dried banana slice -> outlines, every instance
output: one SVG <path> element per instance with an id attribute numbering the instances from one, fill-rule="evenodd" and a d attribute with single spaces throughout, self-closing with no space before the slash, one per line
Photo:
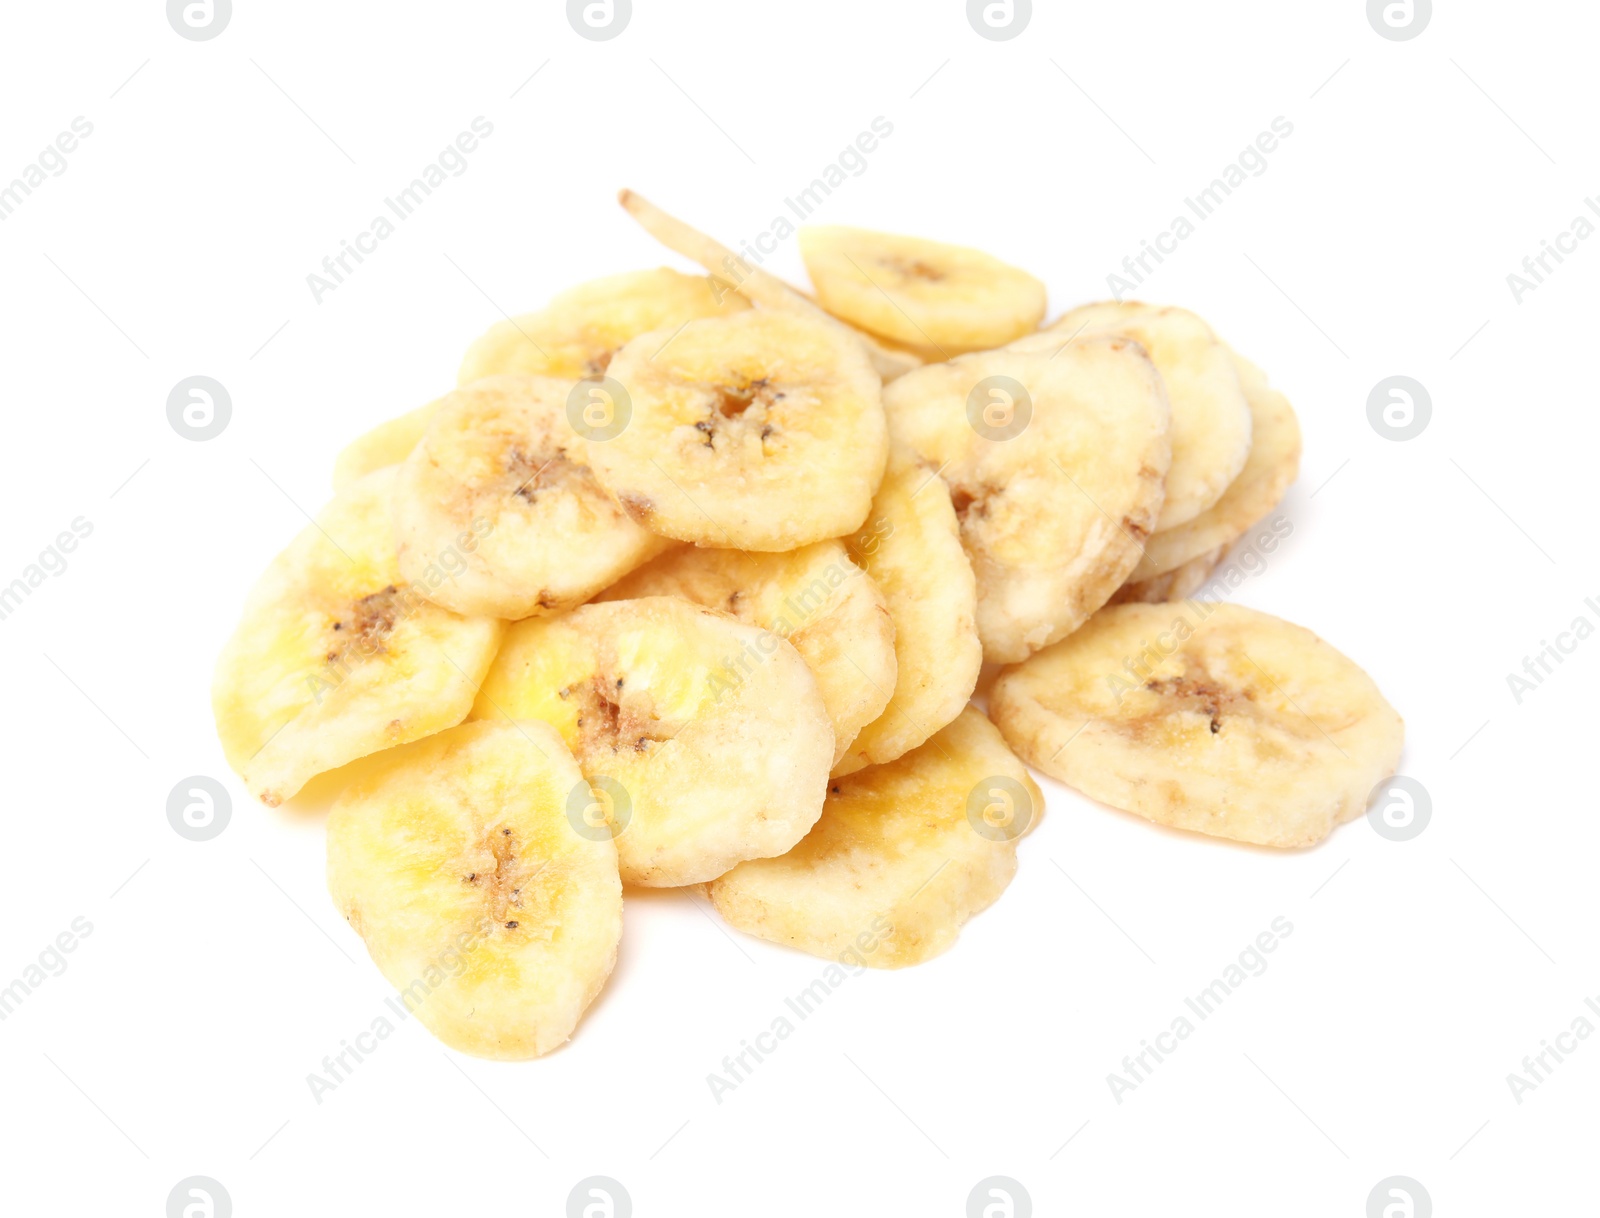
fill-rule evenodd
<path id="1" fill-rule="evenodd" d="M 1189 601 L 1179 605 L 1122 605 L 1106 609 L 1069 638 L 1001 674 L 990 695 L 989 712 L 1013 748 L 1030 764 L 1096 800 L 1168 826 L 1263 845 L 1296 848 L 1317 843 L 1337 825 L 1361 815 L 1376 784 L 1394 772 L 1403 746 L 1403 722 L 1366 673 L 1307 629 L 1240 606 Z"/>
<path id="2" fill-rule="evenodd" d="M 889 466 L 864 527 L 849 543 L 850 551 L 881 591 L 894 626 L 895 678 L 892 697 L 877 719 L 866 725 L 834 768 L 835 775 L 851 773 L 869 765 L 893 761 L 925 741 L 959 714 L 972 694 L 983 658 L 976 627 L 976 581 L 961 544 L 959 527 L 946 484 L 930 470 L 918 466 L 903 453 L 891 454 Z"/>
<path id="3" fill-rule="evenodd" d="M 743 297 L 723 289 L 707 277 L 662 268 L 610 276 L 574 287 L 554 297 L 545 310 L 497 323 L 470 346 L 459 371 L 458 383 L 464 385 L 483 377 L 502 374 L 543 375 L 567 380 L 604 375 L 613 355 L 636 336 L 663 328 L 673 328 L 695 318 L 731 315 L 750 307 Z"/>
<path id="4" fill-rule="evenodd" d="M 1031 275 L 977 250 L 919 238 L 837 226 L 803 227 L 798 235 L 801 253 L 821 305 L 831 313 L 882 338 L 913 347 L 932 348 L 942 360 L 963 352 L 996 348 L 1035 330 L 1046 312 L 1046 287 Z"/>
<path id="5" fill-rule="evenodd" d="M 1143 581 L 1130 581 L 1119 590 L 1110 603 L 1163 603 L 1187 599 L 1202 588 L 1223 560 L 1228 550 L 1228 546 L 1222 546 L 1186 562 L 1172 570 Z"/>
<path id="6" fill-rule="evenodd" d="M 632 416 L 615 435 L 609 429 L 586 441 L 587 459 L 598 480 L 632 518 L 657 534 L 712 547 L 781 552 L 860 528 L 883 473 L 888 448 L 878 378 L 860 346 L 834 329 L 800 316 L 753 310 L 726 318 L 693 320 L 675 331 L 658 331 L 634 340 L 613 360 L 609 372 Z"/>
<path id="7" fill-rule="evenodd" d="M 709 270 L 720 290 L 733 291 L 762 308 L 801 316 L 822 322 L 861 343 L 885 383 L 927 361 L 922 356 L 894 344 L 888 344 L 837 319 L 793 287 L 734 253 L 731 249 L 666 213 L 634 192 L 624 189 L 619 194 L 619 203 L 649 233 L 668 248 Z"/>
<path id="8" fill-rule="evenodd" d="M 213 710 L 227 760 L 255 795 L 270 806 L 292 797 L 311 777 L 361 757 L 452 727 L 466 716 L 502 635 L 502 623 L 492 618 L 459 616 L 427 600 L 451 576 L 439 568 L 414 585 L 402 579 L 395 559 L 391 509 L 395 472 L 391 467 L 361 478 L 340 495 L 274 560 L 250 594 L 241 621 L 218 660 L 213 683 Z"/>
<path id="9" fill-rule="evenodd" d="M 896 682 L 895 628 L 881 592 L 839 541 L 829 540 L 783 554 L 684 547 L 650 562 L 607 590 L 598 600 L 608 601 L 670 595 L 723 612 L 788 641 L 798 651 L 815 678 L 834 731 L 836 762 L 863 727 L 882 713 Z"/>
<path id="10" fill-rule="evenodd" d="M 1166 480 L 1165 499 L 1156 530 L 1167 530 L 1189 521 L 1216 503 L 1244 467 L 1251 445 L 1251 412 L 1228 352 L 1201 318 L 1184 309 L 1154 307 L 1136 302 L 1104 302 L 1075 308 L 1052 325 L 1047 332 L 1076 338 L 1110 333 L 1130 337 L 1143 345 L 1163 377 L 1171 409 L 1172 464 Z"/>
<path id="11" fill-rule="evenodd" d="M 333 487 L 336 494 L 341 493 L 358 479 L 376 470 L 401 463 L 416 447 L 432 418 L 447 399 L 440 398 L 380 425 L 351 442 L 337 455 L 333 475 Z"/>
<path id="12" fill-rule="evenodd" d="M 1185 565 L 1211 550 L 1226 549 L 1271 511 L 1297 477 L 1301 450 L 1301 436 L 1295 413 L 1287 399 L 1269 386 L 1265 374 L 1241 357 L 1231 354 L 1252 415 L 1251 447 L 1245 466 L 1217 503 L 1188 522 L 1168 530 L 1159 530 L 1146 542 L 1144 555 L 1130 580 L 1137 582 L 1147 581 Z"/>
<path id="13" fill-rule="evenodd" d="M 555 618 L 530 618 L 513 625 L 473 708 L 473 718 L 541 719 L 555 727 L 589 781 L 611 804 L 603 822 L 613 830 L 625 883 L 654 887 L 686 885 L 712 879 L 742 860 L 784 853 L 805 834 L 819 817 L 834 749 L 832 731 L 817 684 L 796 649 L 776 635 L 676 598 L 656 597 L 586 606 Z"/>
<path id="14" fill-rule="evenodd" d="M 821 820 L 802 842 L 782 857 L 742 863 L 708 886 L 708 895 L 719 912 L 732 925 L 752 935 L 845 963 L 894 968 L 920 963 L 952 947 L 963 923 L 998 899 L 1015 873 L 1017 840 L 1036 823 L 1045 806 L 1039 788 L 993 727 L 970 707 L 926 743 L 893 762 L 833 780 Z"/>
<path id="15" fill-rule="evenodd" d="M 537 1057 L 565 1043 L 613 969 L 622 927 L 622 895 L 614 844 L 608 836 L 575 833 L 567 815 L 569 792 L 583 787 L 582 775 L 556 733 L 545 724 L 467 723 L 383 754 L 339 795 L 327 822 L 327 883 L 335 905 L 358 933 L 403 1006 L 448 1046 L 495 1060 Z"/>
<path id="16" fill-rule="evenodd" d="M 893 436 L 947 481 L 978 590 L 977 625 L 986 659 L 1011 663 L 1069 633 L 1106 602 L 1132 571 L 1160 510 L 1169 459 L 1167 406 L 1158 372 L 1139 346 L 1128 338 L 1097 337 L 1062 343 L 1057 336 L 1037 336 L 997 351 L 969 355 L 912 372 L 885 388 L 884 403 Z"/>
<path id="17" fill-rule="evenodd" d="M 514 619 L 575 607 L 670 544 L 631 521 L 600 487 L 585 463 L 583 445 L 568 418 L 570 383 L 546 377 L 499 376 L 468 385 L 445 398 L 421 440 L 399 468 L 395 489 L 394 515 L 401 575 L 415 585 L 436 565 L 456 573 L 428 595 L 437 603 L 458 613 Z"/>

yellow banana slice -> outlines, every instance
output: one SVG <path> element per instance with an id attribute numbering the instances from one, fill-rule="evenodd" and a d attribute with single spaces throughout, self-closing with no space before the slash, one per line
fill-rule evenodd
<path id="1" fill-rule="evenodd" d="M 1142 581 L 1131 580 L 1120 589 L 1110 603 L 1163 603 L 1187 599 L 1202 588 L 1223 560 L 1228 550 L 1226 545 L 1194 558 L 1169 571 Z"/>
<path id="2" fill-rule="evenodd" d="M 952 947 L 963 923 L 995 901 L 1015 874 L 1017 841 L 1043 814 L 1043 794 L 982 714 L 969 708 L 923 745 L 895 761 L 833 780 L 821 820 L 799 845 L 782 857 L 742 863 L 708 886 L 709 897 L 728 923 L 754 936 L 853 965 L 896 968 L 922 962 Z"/>
<path id="3" fill-rule="evenodd" d="M 850 551 L 881 591 L 893 624 L 895 676 L 892 696 L 877 718 L 863 727 L 841 759 L 836 760 L 834 775 L 856 772 L 866 766 L 893 761 L 925 741 L 959 714 L 973 691 L 983 658 L 976 627 L 976 581 L 961 545 L 959 527 L 946 483 L 931 470 L 918 466 L 903 453 L 891 454 L 889 467 L 862 530 L 849 543 Z"/>
<path id="4" fill-rule="evenodd" d="M 357 480 L 376 470 L 401 463 L 416 447 L 432 418 L 447 399 L 441 398 L 377 426 L 350 443 L 337 456 L 332 477 L 335 494 L 341 493 Z"/>
<path id="5" fill-rule="evenodd" d="M 964 352 L 996 348 L 1035 330 L 1046 312 L 1046 287 L 1032 276 L 981 251 L 919 238 L 837 226 L 801 228 L 799 235 L 801 253 L 820 302 L 827 311 L 882 338 L 912 347 L 933 348 L 942 360 Z"/>
<path id="6" fill-rule="evenodd" d="M 1130 579 L 1135 582 L 1152 581 L 1155 577 L 1174 570 L 1211 551 L 1229 547 L 1271 511 L 1297 477 L 1301 450 L 1301 437 L 1295 413 L 1287 399 L 1269 386 L 1265 374 L 1241 357 L 1231 353 L 1252 416 L 1251 447 L 1245 466 L 1215 504 L 1184 524 L 1157 532 L 1146 542 L 1144 554 Z"/>
<path id="7" fill-rule="evenodd" d="M 1169 459 L 1167 404 L 1157 371 L 1137 343 L 1118 337 L 1081 338 L 1067 343 L 1051 335 L 1034 337 L 997 351 L 969 355 L 909 373 L 884 389 L 884 404 L 893 435 L 947 481 L 978 590 L 977 626 L 986 659 L 1011 663 L 1071 632 L 1108 599 L 1132 571 L 1160 510 Z"/>
<path id="8" fill-rule="evenodd" d="M 613 361 L 607 374 L 621 390 L 615 416 L 624 422 L 586 437 L 587 459 L 598 480 L 632 518 L 660 535 L 719 548 L 782 552 L 860 528 L 883 473 L 888 448 L 878 378 L 860 346 L 836 330 L 805 318 L 762 310 L 690 322 L 675 331 L 658 331 L 631 341 Z"/>
<path id="9" fill-rule="evenodd" d="M 616 352 L 638 335 L 698 318 L 729 315 L 749 308 L 743 296 L 722 289 L 709 278 L 661 268 L 610 276 L 574 287 L 554 297 L 547 309 L 497 323 L 470 346 L 459 371 L 458 383 L 464 385 L 493 374 L 542 375 L 569 380 L 602 375 Z"/>
<path id="10" fill-rule="evenodd" d="M 390 510 L 394 480 L 392 468 L 366 476 L 341 494 L 271 564 L 252 590 L 240 623 L 216 663 L 212 698 L 218 733 L 229 763 L 258 798 L 272 806 L 292 797 L 311 777 L 366 755 L 443 730 L 464 719 L 503 633 L 498 619 L 459 616 L 427 600 L 450 575 L 438 568 L 414 585 L 402 579 L 395 559 Z"/>
<path id="11" fill-rule="evenodd" d="M 400 467 L 395 485 L 394 516 L 401 575 L 415 585 L 429 569 L 442 565 L 456 574 L 428 594 L 435 602 L 459 613 L 514 619 L 575 607 L 670 544 L 632 522 L 600 488 L 586 464 L 583 446 L 568 417 L 571 383 L 544 377 L 499 376 L 480 380 L 446 397 L 421 440 Z"/>
<path id="12" fill-rule="evenodd" d="M 627 600 L 650 596 L 673 596 L 723 612 L 788 641 L 797 650 L 815 678 L 834 731 L 836 762 L 863 727 L 882 713 L 896 682 L 895 630 L 882 593 L 839 542 L 830 539 L 786 554 L 683 548 L 655 559 L 608 589 L 599 601 Z"/>
<path id="13" fill-rule="evenodd" d="M 1132 338 L 1144 347 L 1162 375 L 1171 408 L 1172 465 L 1166 480 L 1164 505 L 1156 529 L 1165 531 L 1193 519 L 1215 503 L 1243 469 L 1251 447 L 1251 413 L 1228 351 L 1202 319 L 1185 309 L 1155 307 L 1131 301 L 1094 303 L 1072 310 L 1051 326 L 1048 332 L 1074 338 L 1113 333 Z"/>
<path id="14" fill-rule="evenodd" d="M 675 598 L 655 597 L 585 606 L 560 617 L 527 619 L 512 625 L 473 709 L 473 718 L 539 719 L 554 726 L 586 775 L 603 815 L 583 819 L 614 834 L 624 882 L 657 888 L 709 881 L 742 860 L 784 853 L 806 833 L 820 814 L 834 744 L 822 694 L 795 648 L 772 633 Z"/>
<path id="15" fill-rule="evenodd" d="M 990 694 L 989 712 L 1017 753 L 1037 768 L 1096 800 L 1167 826 L 1268 846 L 1307 847 L 1325 838 L 1335 826 L 1361 815 L 1376 784 L 1394 773 L 1403 746 L 1403 722 L 1363 670 L 1308 630 L 1243 607 L 1190 601 L 1172 605 L 1127 604 L 1105 609 L 1071 637 L 1001 674 Z"/>
<path id="16" fill-rule="evenodd" d="M 622 928 L 622 894 L 614 846 L 609 837 L 576 833 L 566 815 L 569 793 L 584 786 L 580 771 L 556 733 L 545 724 L 468 723 L 388 752 L 341 793 L 327 819 L 328 886 L 337 908 L 363 938 L 375 964 L 399 993 L 391 1004 L 415 1016 L 449 1047 L 485 1058 L 520 1059 L 543 1055 L 566 1041 L 612 971 Z"/>
<path id="17" fill-rule="evenodd" d="M 864 345 L 874 366 L 885 383 L 927 361 L 922 356 L 894 344 L 888 344 L 837 319 L 798 290 L 735 254 L 732 250 L 667 213 L 634 192 L 624 189 L 619 194 L 619 203 L 649 233 L 668 248 L 707 269 L 720 290 L 735 291 L 759 307 L 817 320 Z"/>

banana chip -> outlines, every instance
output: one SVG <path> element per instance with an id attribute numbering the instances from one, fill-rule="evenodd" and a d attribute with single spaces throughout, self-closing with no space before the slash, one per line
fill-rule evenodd
<path id="1" fill-rule="evenodd" d="M 1136 343 L 1115 336 L 1064 341 L 1042 334 L 997 351 L 980 353 L 919 369 L 885 387 L 884 404 L 895 440 L 911 448 L 929 469 L 939 471 L 948 484 L 978 588 L 977 626 L 986 659 L 1012 663 L 1070 633 L 1110 598 L 1132 571 L 1160 510 L 1169 460 L 1167 403 L 1155 367 Z"/>
<path id="2" fill-rule="evenodd" d="M 584 448 L 567 415 L 570 384 L 547 377 L 499 376 L 476 382 L 445 398 L 420 441 L 398 470 L 393 509 L 401 575 L 414 583 L 435 565 L 451 565 L 457 573 L 428 595 L 436 602 L 459 613 L 516 619 L 575 607 L 670 544 L 631 521 L 599 487 L 584 461 Z"/>
<path id="3" fill-rule="evenodd" d="M 425 572 L 421 584 L 407 583 L 397 567 L 391 514 L 395 470 L 388 468 L 359 479 L 338 497 L 274 560 L 250 594 L 241 622 L 218 660 L 213 683 L 213 709 L 226 757 L 254 795 L 271 806 L 293 797 L 311 777 L 366 755 L 452 727 L 466 716 L 502 635 L 502 623 L 492 618 L 459 616 L 428 600 L 449 577 L 441 568 Z"/>
<path id="4" fill-rule="evenodd" d="M 388 752 L 340 794 L 327 820 L 327 882 L 336 906 L 360 936 L 400 1002 L 449 1047 L 481 1057 L 516 1060 L 543 1055 L 565 1042 L 613 969 L 622 927 L 622 894 L 615 846 L 608 837 L 576 833 L 567 819 L 567 795 L 584 780 L 558 735 L 544 723 L 482 723 L 463 725 Z"/>
<path id="5" fill-rule="evenodd" d="M 833 769 L 836 776 L 894 760 L 921 744 L 958 715 L 973 692 L 983 657 L 976 627 L 976 582 L 961 545 L 959 527 L 946 484 L 931 470 L 921 468 L 902 454 L 895 454 L 863 528 L 848 547 L 881 591 L 893 624 L 895 671 L 893 694 L 877 719 L 866 725 Z"/>
<path id="6" fill-rule="evenodd" d="M 1301 439 L 1296 415 L 1285 396 L 1270 388 L 1265 374 L 1240 356 L 1231 355 L 1252 414 L 1251 448 L 1244 467 L 1215 504 L 1188 522 L 1167 530 L 1159 530 L 1146 542 L 1144 554 L 1130 580 L 1140 583 L 1173 571 L 1214 550 L 1226 550 L 1277 504 L 1298 475 Z"/>
<path id="7" fill-rule="evenodd" d="M 1251 447 L 1251 412 L 1229 353 L 1202 319 L 1185 309 L 1155 307 L 1130 301 L 1092 304 L 1071 310 L 1046 331 L 1072 339 L 1112 333 L 1132 338 L 1144 347 L 1163 378 L 1171 410 L 1171 467 L 1166 478 L 1164 504 L 1155 529 L 1168 530 L 1191 520 L 1215 504 L 1243 469 Z"/>
<path id="8" fill-rule="evenodd" d="M 932 349 L 940 360 L 965 352 L 996 348 L 1035 330 L 1046 312 L 1045 286 L 1029 274 L 977 250 L 917 238 L 837 226 L 801 228 L 799 235 L 801 252 L 821 305 L 830 313 L 881 338 L 913 348 Z"/>
<path id="9" fill-rule="evenodd" d="M 607 601 L 669 595 L 727 613 L 741 621 L 774 633 L 792 644 L 813 673 L 834 730 L 836 762 L 864 726 L 882 714 L 896 683 L 895 629 L 881 592 L 838 541 L 825 541 L 783 555 L 684 547 L 654 560 L 607 590 L 598 600 Z"/>
<path id="10" fill-rule="evenodd" d="M 710 547 L 781 552 L 859 529 L 883 474 L 888 446 L 878 378 L 860 346 L 837 331 L 805 317 L 751 310 L 728 318 L 693 320 L 675 331 L 658 331 L 630 342 L 610 365 L 609 376 L 620 388 L 619 429 L 609 427 L 586 436 L 587 459 L 598 480 L 632 518 L 657 534 Z"/>
<path id="11" fill-rule="evenodd" d="M 995 901 L 1015 874 L 1017 840 L 1035 825 L 1044 807 L 1041 790 L 982 714 L 969 708 L 922 746 L 893 762 L 833 780 L 822 818 L 801 843 L 784 856 L 741 864 L 707 886 L 710 899 L 727 922 L 747 933 L 815 955 L 892 969 L 924 961 L 952 947 L 963 923 Z"/>
<path id="12" fill-rule="evenodd" d="M 1096 800 L 1167 826 L 1268 846 L 1303 848 L 1324 839 L 1334 827 L 1362 814 L 1375 784 L 1394 773 L 1403 745 L 1403 722 L 1364 671 L 1308 630 L 1240 606 L 1190 601 L 1179 605 L 1126 604 L 1106 609 L 1069 638 L 1001 674 L 990 693 L 989 712 L 1013 748 L 1030 764 Z"/>
<path id="13" fill-rule="evenodd" d="M 585 824 L 615 837 L 623 880 L 628 884 L 659 887 L 693 884 L 714 878 L 742 860 L 784 853 L 809 830 L 820 814 L 834 748 L 825 703 L 802 657 L 777 635 L 675 598 L 654 597 L 585 606 L 560 617 L 527 619 L 511 626 L 472 712 L 475 719 L 538 719 L 555 726 L 593 788 L 574 794 L 574 814 Z"/>

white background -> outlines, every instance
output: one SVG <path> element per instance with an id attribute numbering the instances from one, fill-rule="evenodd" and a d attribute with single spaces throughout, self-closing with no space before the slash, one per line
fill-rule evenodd
<path id="1" fill-rule="evenodd" d="M 0 1027 L 7 1210 L 160 1216 L 176 1180 L 201 1173 L 224 1183 L 238 1215 L 560 1214 L 577 1179 L 600 1173 L 624 1182 L 637 1214 L 960 1214 L 980 1177 L 1013 1176 L 1042 1214 L 1362 1215 L 1374 1183 L 1397 1173 L 1423 1182 L 1439 1215 L 1578 1212 L 1581 1166 L 1592 1159 L 1600 1037 L 1516 1104 L 1505 1078 L 1600 993 L 1594 950 L 1594 698 L 1600 641 L 1588 641 L 1518 706 L 1505 677 L 1600 595 L 1592 533 L 1596 239 L 1517 304 L 1505 277 L 1598 193 L 1591 58 L 1600 16 L 1587 4 L 1444 3 L 1414 41 L 1380 39 L 1359 3 L 1041 3 L 1020 38 L 981 40 L 953 0 L 640 1 L 616 41 L 581 40 L 558 3 L 241 1 L 215 41 L 181 40 L 156 1 L 7 6 L 0 46 L 0 183 L 11 179 L 80 114 L 95 131 L 0 227 L 0 323 L 7 378 L 0 583 L 9 582 L 78 515 L 94 533 L 1 627 L 9 837 L 0 860 L 0 985 L 81 915 L 94 932 Z M 821 971 L 822 962 L 728 932 L 686 894 L 631 896 L 619 969 L 567 1049 L 537 1063 L 495 1064 L 450 1054 L 412 1021 L 318 1105 L 305 1076 L 382 1011 L 387 986 L 325 894 L 320 816 L 255 806 L 226 768 L 210 722 L 210 668 L 257 573 L 328 497 L 333 455 L 358 432 L 449 389 L 465 345 L 492 322 L 589 277 L 674 261 L 613 204 L 625 184 L 728 240 L 752 236 L 879 114 L 895 131 L 816 216 L 986 247 L 1048 280 L 1053 311 L 1106 294 L 1105 277 L 1281 114 L 1294 134 L 1146 283 L 1143 295 L 1196 308 L 1291 396 L 1306 432 L 1302 477 L 1285 504 L 1295 533 L 1236 599 L 1311 627 L 1368 669 L 1408 722 L 1404 768 L 1432 793 L 1433 821 L 1415 841 L 1391 843 L 1358 820 L 1310 852 L 1275 853 L 1169 833 L 1054 788 L 1009 892 L 931 964 L 854 978 L 720 1106 L 704 1080 Z M 305 279 L 480 114 L 495 133 L 344 285 L 316 304 Z M 1280 914 L 1294 934 L 1139 1090 L 1114 1102 L 1105 1079 Z M 198 845 L 167 826 L 167 792 L 191 773 L 222 778 L 235 799 L 228 830 Z M 214 441 L 181 439 L 164 416 L 170 387 L 200 373 L 228 387 L 234 417 Z M 1393 373 L 1426 385 L 1434 416 L 1420 438 L 1395 444 L 1367 424 L 1368 390 Z M 792 240 L 768 265 L 800 279 Z"/>

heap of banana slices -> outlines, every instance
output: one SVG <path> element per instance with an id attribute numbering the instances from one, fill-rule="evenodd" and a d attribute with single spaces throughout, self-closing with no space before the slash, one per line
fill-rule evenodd
<path id="1" fill-rule="evenodd" d="M 1164 825 L 1267 846 L 1306 847 L 1357 815 L 1399 761 L 1404 725 L 1363 670 L 1307 630 L 1246 608 L 1190 597 L 1297 476 L 1300 436 L 1289 402 L 1190 311 L 1128 302 L 1088 304 L 1042 329 L 1046 291 L 1033 276 L 969 248 L 840 227 L 800 232 L 813 299 L 628 191 L 622 206 L 665 245 L 710 273 L 651 270 L 587 283 L 485 333 L 466 354 L 456 391 L 361 436 L 337 458 L 334 500 L 261 577 L 215 670 L 214 712 L 228 761 L 262 802 L 277 806 L 320 775 L 331 792 L 326 872 L 334 901 L 420 1020 L 451 1047 L 495 1059 L 536 1057 L 566 1041 L 614 968 L 625 886 L 694 886 L 733 927 L 823 957 L 894 968 L 932 958 L 1005 889 L 1044 801 L 1028 765 L 1103 803 Z M 988 662 L 987 714 L 970 703 Z"/>

